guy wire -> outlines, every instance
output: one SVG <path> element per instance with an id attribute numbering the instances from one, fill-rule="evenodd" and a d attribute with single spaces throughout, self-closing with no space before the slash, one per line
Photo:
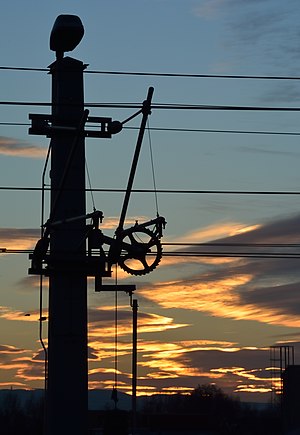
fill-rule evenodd
<path id="1" fill-rule="evenodd" d="M 47 392 L 48 370 L 48 352 L 45 344 L 43 338 L 43 323 L 44 319 L 43 312 L 43 276 L 41 273 L 40 277 L 39 290 L 39 300 L 40 304 L 39 309 L 39 339 L 43 349 L 44 353 L 44 388 Z M 51 141 L 47 153 L 42 175 L 42 187 L 41 210 L 41 239 L 44 235 L 44 216 L 45 194 L 45 177 L 51 151 Z"/>
<path id="2" fill-rule="evenodd" d="M 85 159 L 86 172 L 88 181 L 89 188 L 91 195 L 91 199 L 93 207 L 94 212 L 96 210 L 94 198 L 93 191 L 91 183 L 91 180 L 88 166 L 87 161 L 87 159 Z"/>

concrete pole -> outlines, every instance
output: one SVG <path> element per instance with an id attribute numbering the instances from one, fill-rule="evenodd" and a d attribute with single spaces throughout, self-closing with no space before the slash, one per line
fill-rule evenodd
<path id="1" fill-rule="evenodd" d="M 51 140 L 51 194 L 50 229 L 49 289 L 48 374 L 48 387 L 46 397 L 46 419 L 47 435 L 87 435 L 88 395 L 87 368 L 87 277 L 80 270 L 85 261 L 86 252 L 85 239 L 85 220 L 79 220 L 51 227 L 51 222 L 58 221 L 86 214 L 85 191 L 85 137 L 74 132 L 67 132 L 62 129 L 55 132 Z M 52 125 L 63 127 L 78 127 L 82 118 L 84 109 L 83 72 L 85 65 L 80 61 L 67 57 L 60 57 L 49 67 L 52 78 Z"/>

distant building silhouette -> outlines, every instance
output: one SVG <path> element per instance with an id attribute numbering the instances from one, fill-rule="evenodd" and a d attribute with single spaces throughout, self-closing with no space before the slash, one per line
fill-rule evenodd
<path id="1" fill-rule="evenodd" d="M 271 382 L 272 402 L 275 406 L 278 402 L 278 397 L 281 402 L 283 391 L 283 374 L 287 367 L 295 364 L 294 355 L 294 346 L 288 345 L 278 345 L 270 347 L 270 354 L 271 376 Z"/>
<path id="2" fill-rule="evenodd" d="M 282 375 L 283 385 L 282 408 L 284 435 L 300 435 L 300 365 L 289 365 L 285 370 Z"/>

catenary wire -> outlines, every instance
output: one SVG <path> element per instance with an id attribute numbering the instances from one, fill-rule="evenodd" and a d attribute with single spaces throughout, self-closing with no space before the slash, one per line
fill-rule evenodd
<path id="1" fill-rule="evenodd" d="M 201 247 L 208 247 L 212 248 L 219 247 L 237 247 L 266 248 L 293 248 L 297 247 L 300 248 L 300 243 L 273 243 L 251 242 L 200 242 L 161 242 L 162 246 L 179 246 L 179 247 L 183 246 L 196 247 L 194 246 Z M 8 248 L 8 249 L 0 247 L 0 251 L 3 253 L 27 253 L 29 254 L 33 252 L 33 250 L 27 249 L 18 249 Z M 178 254 L 184 251 L 176 251 Z"/>
<path id="2" fill-rule="evenodd" d="M 152 72 L 126 71 L 116 71 L 110 70 L 106 71 L 100 70 L 85 70 L 84 73 L 87 74 L 112 75 L 147 76 L 165 77 L 192 78 L 211 78 L 230 79 L 234 79 L 275 80 L 300 80 L 300 76 L 280 76 L 276 75 L 272 76 L 260 75 L 245 75 L 223 74 L 209 74 L 187 73 Z M 5 66 L 0 66 L 0 70 L 7 71 L 47 72 L 48 73 L 50 72 L 50 68 L 27 67 Z"/>
<path id="3" fill-rule="evenodd" d="M 288 253 L 278 252 L 265 252 L 261 253 L 257 252 L 246 252 L 248 251 L 240 252 L 227 252 L 217 251 L 213 252 L 193 251 L 164 251 L 163 257 L 195 257 L 232 258 L 230 257 L 239 258 L 245 258 L 278 259 L 300 259 L 300 252 L 293 253 L 289 252 Z M 0 248 L 0 254 L 29 254 L 33 252 L 32 250 L 10 249 Z"/>
<path id="4" fill-rule="evenodd" d="M 214 242 L 216 241 L 208 242 L 192 242 L 186 241 L 188 242 L 162 242 L 162 246 L 179 246 L 179 247 L 183 246 L 196 247 L 194 246 L 201 247 L 208 247 L 212 248 L 219 247 L 242 247 L 273 248 L 291 248 L 300 247 L 300 243 L 275 243 L 253 242 Z M 4 249 L 6 250 L 2 252 L 9 253 L 15 252 L 26 253 L 32 253 L 33 251 L 29 249 L 7 249 L 0 247 L 0 251 Z M 175 251 L 178 252 L 183 252 L 181 251 Z"/>
<path id="5" fill-rule="evenodd" d="M 300 191 L 260 191 L 230 190 L 195 190 L 157 189 L 156 192 L 162 194 L 199 194 L 236 195 L 300 195 Z M 41 191 L 41 187 L 35 187 L 13 186 L 0 186 L 0 190 L 15 191 Z M 119 189 L 115 188 L 85 188 L 84 191 L 89 192 L 92 190 L 94 192 L 121 193 L 126 192 L 126 189 L 122 188 Z M 132 189 L 132 193 L 147 193 L 152 194 L 156 191 L 152 189 Z M 79 189 L 73 189 L 69 188 L 64 190 L 74 191 Z M 44 189 L 47 191 L 51 191 L 50 187 Z"/>
<path id="6" fill-rule="evenodd" d="M 268 80 L 300 80 L 300 76 L 280 76 L 248 75 L 210 74 L 184 73 L 145 72 L 125 71 L 112 71 L 90 70 L 86 70 L 83 72 L 89 74 L 111 75 L 115 75 L 146 76 L 166 77 L 189 78 L 208 78 L 231 79 L 243 79 Z"/>
<path id="7" fill-rule="evenodd" d="M 300 259 L 300 253 L 294 253 L 296 254 L 291 253 L 287 254 L 277 253 L 262 253 L 264 254 L 256 253 L 249 253 L 245 252 L 241 253 L 223 252 L 218 253 L 198 252 L 164 252 L 164 257 L 201 257 L 224 258 L 239 258 L 272 259 Z"/>
<path id="8" fill-rule="evenodd" d="M 300 247 L 300 243 L 248 243 L 235 242 L 231 243 L 213 242 L 201 242 L 197 243 L 193 242 L 164 242 L 163 241 L 162 246 L 195 246 L 200 247 L 198 246 L 209 247 L 265 247 L 273 247 L 271 248 L 278 247 Z"/>
<path id="9" fill-rule="evenodd" d="M 50 68 L 45 68 L 29 67 L 25 67 L 7 66 L 0 66 L 0 70 L 9 71 L 28 71 L 41 72 L 45 72 L 49 73 L 50 72 Z"/>
<path id="10" fill-rule="evenodd" d="M 182 132 L 201 133 L 211 133 L 234 134 L 244 134 L 267 135 L 286 135 L 299 136 L 300 132 L 293 132 L 265 131 L 261 131 L 255 130 L 257 131 L 245 130 L 232 130 L 210 129 L 197 129 L 189 128 L 155 127 L 150 127 L 150 131 Z M 125 129 L 129 129 L 134 130 L 138 127 L 122 127 Z"/>
<path id="11" fill-rule="evenodd" d="M 300 107 L 293 107 L 251 106 L 229 105 L 220 105 L 198 104 L 183 104 L 155 103 L 151 105 L 151 109 L 166 110 L 206 110 L 211 111 L 250 111 L 293 112 L 300 112 Z M 86 102 L 83 106 L 93 108 L 104 108 L 127 109 L 141 109 L 141 103 L 122 103 L 118 102 L 114 103 L 106 103 Z M 33 106 L 54 107 L 53 103 L 49 102 L 16 101 L 0 101 L 0 105 L 27 106 Z M 75 105 L 71 103 L 68 103 L 62 106 L 69 107 L 74 107 Z"/>
<path id="12" fill-rule="evenodd" d="M 183 128 L 161 127 L 149 127 L 148 129 L 151 131 L 181 132 L 210 133 L 234 134 L 244 134 L 267 135 L 283 135 L 300 136 L 300 132 L 282 131 L 283 132 L 277 131 L 263 131 L 255 130 L 257 131 L 245 130 L 231 130 L 209 129 L 205 129 Z M 30 123 L 10 122 L 0 122 L 0 125 L 5 126 L 30 126 Z M 138 127 L 123 126 L 123 130 L 137 130 L 140 128 Z"/>

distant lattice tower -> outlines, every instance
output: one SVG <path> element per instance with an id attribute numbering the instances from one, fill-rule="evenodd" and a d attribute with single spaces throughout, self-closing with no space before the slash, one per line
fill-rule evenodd
<path id="1" fill-rule="evenodd" d="M 294 365 L 294 346 L 288 345 L 280 345 L 276 346 L 270 346 L 270 355 L 271 377 L 271 399 L 273 404 L 275 404 L 282 400 L 283 388 L 283 374 L 288 366 Z"/>

